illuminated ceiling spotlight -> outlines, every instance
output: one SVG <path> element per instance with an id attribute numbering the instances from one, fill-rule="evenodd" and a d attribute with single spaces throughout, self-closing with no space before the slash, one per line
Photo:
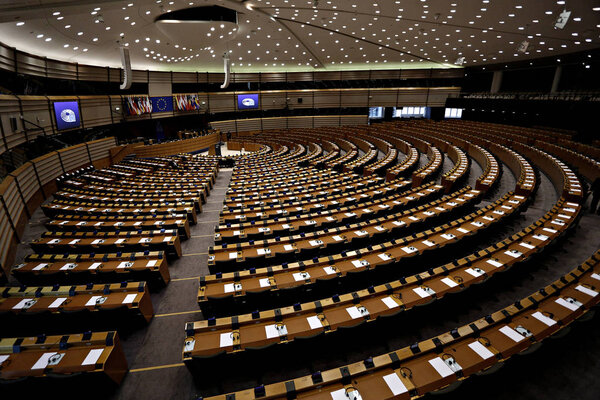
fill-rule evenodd
<path id="1" fill-rule="evenodd" d="M 557 29 L 563 29 L 567 23 L 570 17 L 571 13 L 571 11 L 567 11 L 565 8 L 559 15 L 555 22 L 554 23 L 554 28 Z"/>

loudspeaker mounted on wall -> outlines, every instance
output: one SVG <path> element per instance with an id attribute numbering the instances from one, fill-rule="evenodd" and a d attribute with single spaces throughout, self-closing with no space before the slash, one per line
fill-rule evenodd
<path id="1" fill-rule="evenodd" d="M 132 72 L 130 58 L 129 49 L 120 46 L 120 51 L 122 64 L 123 68 L 123 82 L 120 86 L 120 90 L 126 90 L 131 88 L 132 84 Z"/>
<path id="2" fill-rule="evenodd" d="M 225 75 L 224 82 L 220 87 L 221 89 L 225 89 L 229 86 L 230 78 L 230 62 L 229 53 L 224 53 L 223 57 L 224 63 L 224 71 Z"/>

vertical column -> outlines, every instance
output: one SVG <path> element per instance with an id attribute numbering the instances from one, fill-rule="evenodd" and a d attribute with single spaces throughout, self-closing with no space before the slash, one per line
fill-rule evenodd
<path id="1" fill-rule="evenodd" d="M 494 71 L 490 91 L 490 93 L 498 93 L 500 89 L 502 81 L 503 76 L 503 72 L 504 71 L 500 70 L 498 71 Z"/>
<path id="2" fill-rule="evenodd" d="M 551 89 L 551 93 L 555 93 L 558 91 L 558 87 L 560 82 L 560 80 L 562 73 L 562 66 L 558 65 L 555 70 L 555 72 L 553 80 Z"/>

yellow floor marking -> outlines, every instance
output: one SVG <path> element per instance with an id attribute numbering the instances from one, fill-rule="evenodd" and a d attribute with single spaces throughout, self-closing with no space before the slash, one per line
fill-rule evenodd
<path id="1" fill-rule="evenodd" d="M 177 278 L 171 279 L 171 282 L 178 281 L 192 280 L 196 279 L 195 280 L 199 279 L 199 276 L 194 276 L 196 277 Z"/>
<path id="2" fill-rule="evenodd" d="M 131 373 L 141 372 L 148 371 L 177 367 L 181 367 L 185 365 L 184 363 L 179 363 L 175 364 L 170 364 L 151 367 L 132 369 L 128 371 Z"/>
<path id="3" fill-rule="evenodd" d="M 201 311 L 199 310 L 195 310 L 193 311 L 176 312 L 172 313 L 156 314 L 155 314 L 154 318 L 163 317 L 172 316 L 188 314 L 197 313 Z"/>

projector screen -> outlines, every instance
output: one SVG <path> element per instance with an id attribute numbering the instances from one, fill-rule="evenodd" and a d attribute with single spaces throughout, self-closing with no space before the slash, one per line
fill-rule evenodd
<path id="1" fill-rule="evenodd" d="M 238 95 L 238 110 L 249 109 L 257 109 L 259 106 L 259 101 L 258 94 L 245 94 L 241 95 Z"/>
<path id="2" fill-rule="evenodd" d="M 56 120 L 57 130 L 64 130 L 68 129 L 79 128 L 81 123 L 80 118 L 79 110 L 77 101 L 71 101 L 67 102 L 54 102 L 54 109 Z"/>

